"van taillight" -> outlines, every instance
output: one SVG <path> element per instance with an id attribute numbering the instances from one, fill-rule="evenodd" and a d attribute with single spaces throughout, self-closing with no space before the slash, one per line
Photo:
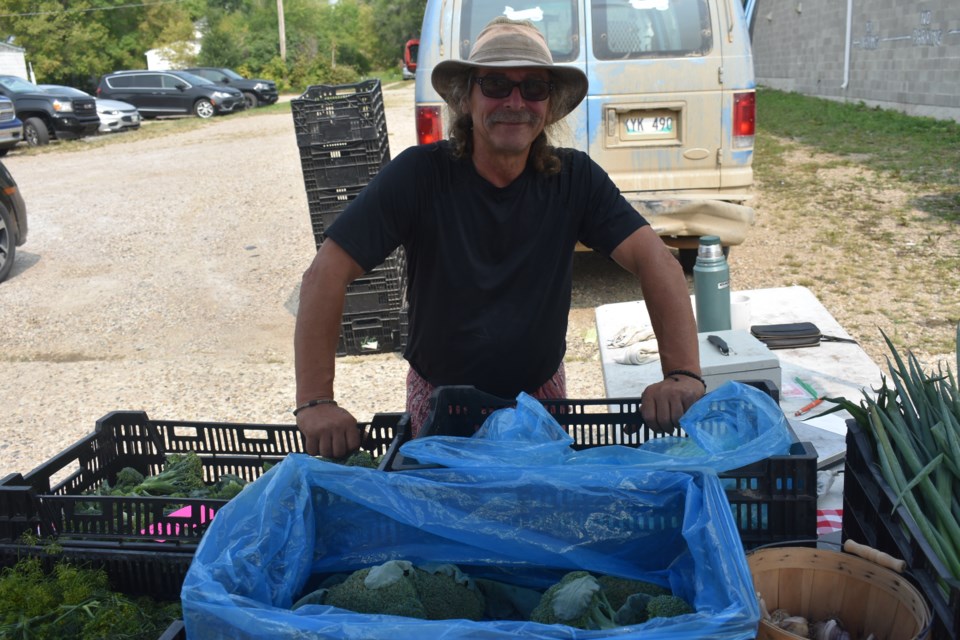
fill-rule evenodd
<path id="1" fill-rule="evenodd" d="M 752 147 L 754 143 L 756 110 L 756 98 L 754 92 L 734 93 L 733 124 L 733 147 L 738 148 Z"/>
<path id="2" fill-rule="evenodd" d="M 440 107 L 434 106 L 432 107 L 416 107 L 416 127 L 418 144 L 430 144 L 442 140 L 442 125 L 440 111 Z"/>

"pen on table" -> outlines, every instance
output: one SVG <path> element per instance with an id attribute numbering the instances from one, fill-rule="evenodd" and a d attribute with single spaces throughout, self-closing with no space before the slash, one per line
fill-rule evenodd
<path id="1" fill-rule="evenodd" d="M 808 412 L 823 402 L 825 398 L 821 397 L 815 399 L 811 402 L 803 407 L 799 410 L 795 412 L 795 416 L 800 416 Z"/>
<path id="2" fill-rule="evenodd" d="M 819 398 L 817 393 L 812 386 L 807 383 L 798 376 L 794 380 L 814 399 Z"/>

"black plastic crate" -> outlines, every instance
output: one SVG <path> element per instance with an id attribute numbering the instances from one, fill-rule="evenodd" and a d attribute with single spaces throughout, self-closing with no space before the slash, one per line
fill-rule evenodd
<path id="1" fill-rule="evenodd" d="M 401 337 L 400 308 L 381 310 L 374 312 L 344 315 L 341 325 L 341 333 L 336 356 L 357 355 L 363 355 L 394 352 L 403 349 L 403 342 Z"/>
<path id="2" fill-rule="evenodd" d="M 187 552 L 183 551 L 163 553 L 153 551 L 128 549 L 120 545 L 102 546 L 64 546 L 53 553 L 45 544 L 18 544 L 0 541 L 0 567 L 11 567 L 23 558 L 30 557 L 39 558 L 45 571 L 51 571 L 57 561 L 64 560 L 80 565 L 103 569 L 109 578 L 111 589 L 132 596 L 146 595 L 159 600 L 179 601 L 182 584 L 193 557 L 193 551 Z"/>
<path id="3" fill-rule="evenodd" d="M 366 185 L 390 159 L 388 146 L 385 141 L 374 140 L 334 145 L 316 145 L 300 147 L 301 165 L 305 186 L 308 193 L 316 189 L 334 188 Z"/>
<path id="4" fill-rule="evenodd" d="M 402 274 L 390 268 L 379 268 L 366 276 L 360 278 L 348 285 L 343 313 L 347 315 L 386 311 L 392 312 L 400 309 L 402 301 Z"/>
<path id="5" fill-rule="evenodd" d="M 295 119 L 300 111 L 306 118 L 317 117 L 340 119 L 365 118 L 373 118 L 385 112 L 380 79 L 371 79 L 351 84 L 329 85 L 310 85 L 301 96 L 292 100 Z"/>
<path id="6" fill-rule="evenodd" d="M 96 422 L 95 431 L 24 476 L 11 473 L 0 484 L 0 542 L 16 544 L 24 533 L 55 539 L 58 544 L 66 546 L 98 546 L 115 550 L 193 553 L 210 520 L 227 501 L 203 498 L 178 498 L 145 496 L 123 497 L 82 495 L 114 480 L 122 467 L 132 467 L 147 475 L 161 471 L 167 454 L 196 452 L 202 460 L 205 478 L 210 484 L 227 472 L 252 482 L 264 473 L 264 466 L 279 463 L 287 454 L 305 451 L 304 438 L 295 425 L 273 425 L 152 420 L 142 411 L 112 412 Z M 402 421 L 403 413 L 376 414 L 372 422 L 359 425 L 364 431 L 362 449 L 374 455 L 384 455 Z"/>
<path id="7" fill-rule="evenodd" d="M 960 580 L 953 578 L 927 542 L 915 520 L 880 473 L 872 437 L 854 420 L 847 420 L 847 429 L 843 497 L 842 538 L 864 544 L 904 560 L 908 568 L 907 575 L 928 601 L 934 615 L 931 638 L 955 640 L 960 639 Z"/>
<path id="8" fill-rule="evenodd" d="M 364 186 L 354 186 L 352 187 L 328 188 L 307 188 L 308 208 L 316 247 L 319 248 L 324 238 L 324 232 L 359 194 Z"/>
<path id="9" fill-rule="evenodd" d="M 734 519 L 746 548 L 777 542 L 816 539 L 817 481 L 817 452 L 810 442 L 794 442 L 788 455 L 776 456 L 720 475 L 729 498 Z M 572 447 L 578 450 L 615 444 L 634 447 L 660 435 L 642 424 L 639 398 L 603 398 L 585 400 L 567 399 L 545 400 L 540 402 L 574 440 Z M 434 435 L 472 436 L 494 410 L 515 406 L 515 401 L 497 397 L 468 386 L 439 387 L 431 399 L 431 413 L 422 428 L 421 436 Z M 400 471 L 428 467 L 402 455 L 399 449 L 411 436 L 408 423 L 403 423 L 381 462 L 381 470 Z M 753 383 L 771 394 L 775 393 L 766 383 Z"/>
<path id="10" fill-rule="evenodd" d="M 298 146 L 369 140 L 387 140 L 387 128 L 380 81 L 376 79 L 353 84 L 339 85 L 312 85 L 299 97 L 291 101 L 291 107 Z"/>

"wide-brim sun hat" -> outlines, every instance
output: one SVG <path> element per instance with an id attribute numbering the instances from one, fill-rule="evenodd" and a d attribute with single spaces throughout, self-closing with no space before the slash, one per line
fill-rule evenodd
<path id="1" fill-rule="evenodd" d="M 557 88 L 551 95 L 551 100 L 557 100 L 563 117 L 574 109 L 586 97 L 588 82 L 586 75 L 578 68 L 554 64 L 550 50 L 542 34 L 533 24 L 527 21 L 510 21 L 500 17 L 488 24 L 478 35 L 467 60 L 445 60 L 436 65 L 431 76 L 432 85 L 445 101 L 452 82 L 458 81 L 463 75 L 481 67 L 492 68 L 543 68 L 549 71 Z"/>

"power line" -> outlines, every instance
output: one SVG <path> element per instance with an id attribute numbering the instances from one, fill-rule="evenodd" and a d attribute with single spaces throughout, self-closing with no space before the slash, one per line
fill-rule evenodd
<path id="1" fill-rule="evenodd" d="M 100 11 L 105 11 L 129 8 L 133 8 L 178 3 L 183 2 L 183 0 L 158 0 L 154 2 L 143 2 L 107 7 L 79 9 L 66 9 L 46 11 L 0 14 L 0 18 L 40 16 L 45 15 L 52 15 L 74 13 L 86 13 Z"/>

